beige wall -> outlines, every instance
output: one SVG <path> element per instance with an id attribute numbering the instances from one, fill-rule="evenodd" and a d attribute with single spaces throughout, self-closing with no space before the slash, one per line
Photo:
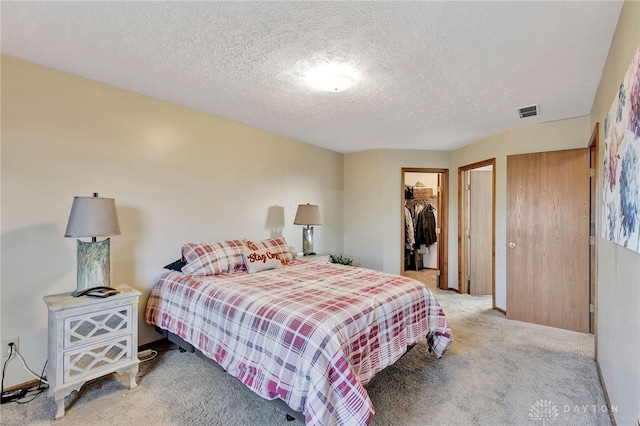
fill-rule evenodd
<path id="1" fill-rule="evenodd" d="M 601 224 L 601 209 L 597 208 L 597 237 L 598 299 L 597 348 L 598 360 L 606 388 L 612 405 L 617 407 L 616 420 L 618 425 L 635 425 L 640 419 L 640 255 L 600 237 L 602 233 Z M 603 73 L 591 113 L 591 127 L 600 122 L 600 142 L 599 165 L 603 165 L 604 153 L 604 120 L 616 96 L 619 87 L 636 51 L 640 46 L 640 1 L 626 1 L 624 5 Z M 598 207 L 602 192 L 602 167 L 598 169 Z"/>
<path id="2" fill-rule="evenodd" d="M 450 278 L 449 287 L 457 288 L 458 270 L 457 259 L 458 253 L 457 240 L 458 168 L 480 161 L 496 157 L 495 177 L 496 181 L 496 213 L 495 221 L 496 245 L 495 249 L 496 263 L 495 279 L 496 283 L 496 306 L 506 310 L 506 184 L 507 180 L 506 171 L 507 156 L 518 154 L 587 147 L 591 131 L 589 116 L 576 118 L 510 129 L 459 149 L 452 153 L 450 188 L 450 210 L 456 214 L 455 221 L 452 221 L 450 243 Z"/>
<path id="3" fill-rule="evenodd" d="M 359 265 L 396 274 L 400 272 L 403 224 L 401 215 L 402 191 L 402 168 L 449 168 L 450 151 L 402 150 L 382 149 L 346 154 L 344 163 L 345 167 L 345 250 Z"/>
<path id="4" fill-rule="evenodd" d="M 298 203 L 319 204 L 324 224 L 315 228 L 315 248 L 317 252 L 339 252 L 343 250 L 343 155 L 157 100 L 7 57 L 2 55 L 2 232 L 1 319 L 2 337 L 20 337 L 20 349 L 30 366 L 39 372 L 46 358 L 47 318 L 42 296 L 75 289 L 76 240 L 63 237 L 73 197 L 95 193 L 116 199 L 122 234 L 111 238 L 112 283 L 127 283 L 142 291 L 141 316 L 149 289 L 164 265 L 179 258 L 181 245 L 189 241 L 202 242 L 239 237 L 262 239 L 281 232 L 290 244 L 301 250 L 301 227 L 292 224 Z M 17 361 L 10 363 L 5 387 L 30 380 Z M 284 209 L 284 228 L 275 230 L 266 223 L 269 208 Z M 157 339 L 158 335 L 141 320 L 140 344 Z"/>
<path id="5" fill-rule="evenodd" d="M 344 155 L 344 248 L 346 255 L 353 259 L 355 265 L 383 271 L 384 262 L 382 248 L 384 241 L 381 230 L 383 226 L 383 176 L 381 172 L 383 166 L 382 150 L 372 150 Z"/>

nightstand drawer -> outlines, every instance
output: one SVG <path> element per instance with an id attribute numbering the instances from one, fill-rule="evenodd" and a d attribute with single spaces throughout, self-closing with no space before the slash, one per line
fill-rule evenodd
<path id="1" fill-rule="evenodd" d="M 132 343 L 130 335 L 125 335 L 116 339 L 112 339 L 89 346 L 70 351 L 65 352 L 63 363 L 64 377 L 63 382 L 66 383 L 76 381 L 82 379 L 86 376 L 99 373 L 103 370 L 112 371 L 114 366 L 123 362 L 130 361 L 132 357 Z"/>
<path id="2" fill-rule="evenodd" d="M 64 319 L 64 329 L 69 331 L 64 334 L 64 349 L 70 349 L 82 345 L 90 344 L 107 338 L 111 338 L 116 334 L 122 334 L 131 333 L 133 305 L 125 305 L 113 308 L 69 317 Z"/>

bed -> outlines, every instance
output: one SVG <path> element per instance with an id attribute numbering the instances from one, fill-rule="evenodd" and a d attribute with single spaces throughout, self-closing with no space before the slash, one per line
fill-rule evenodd
<path id="1" fill-rule="evenodd" d="M 429 349 L 437 359 L 444 355 L 453 338 L 444 314 L 431 292 L 422 284 L 409 278 L 361 268 L 299 259 L 286 259 L 286 266 L 249 273 L 241 266 L 226 266 L 227 272 L 205 275 L 193 274 L 187 266 L 186 272 L 170 271 L 160 276 L 149 297 L 145 316 L 146 322 L 189 343 L 259 395 L 268 400 L 280 399 L 293 410 L 302 413 L 308 425 L 368 425 L 375 413 L 364 386 L 380 371 L 395 362 L 412 346 L 426 338 Z"/>

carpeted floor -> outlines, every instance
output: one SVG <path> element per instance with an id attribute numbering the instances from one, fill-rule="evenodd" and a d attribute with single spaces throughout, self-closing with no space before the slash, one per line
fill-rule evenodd
<path id="1" fill-rule="evenodd" d="M 610 425 L 593 355 L 593 336 L 509 320 L 491 308 L 491 296 L 474 297 L 447 291 L 433 290 L 444 309 L 453 331 L 455 340 L 446 355 L 436 361 L 421 343 L 394 365 L 379 374 L 367 387 L 376 410 L 372 425 L 573 425 Z M 0 411 L 2 425 L 266 425 L 296 426 L 303 423 L 286 421 L 283 413 L 256 395 L 235 379 L 195 355 L 172 350 L 163 352 L 156 359 L 141 365 L 137 388 L 128 390 L 125 377 L 109 376 L 86 385 L 79 392 L 66 397 L 67 415 L 54 422 L 55 403 L 43 394 L 28 404 L 20 405 L 13 403 L 2 405 Z"/>

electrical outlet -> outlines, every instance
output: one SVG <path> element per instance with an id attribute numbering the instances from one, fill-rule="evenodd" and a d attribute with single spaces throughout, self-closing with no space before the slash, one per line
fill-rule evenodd
<path id="1" fill-rule="evenodd" d="M 9 343 L 14 343 L 14 347 L 13 349 L 14 353 L 19 350 L 19 338 L 17 337 L 13 337 L 6 339 L 2 339 L 2 344 L 1 348 L 2 352 L 2 356 L 4 357 L 9 355 L 10 351 Z"/>

